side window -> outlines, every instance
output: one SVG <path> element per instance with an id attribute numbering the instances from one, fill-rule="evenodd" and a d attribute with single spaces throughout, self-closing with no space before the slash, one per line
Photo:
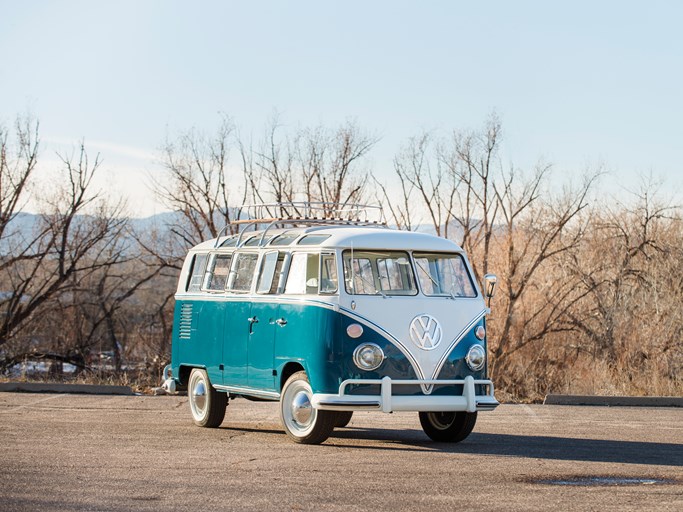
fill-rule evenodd
<path id="1" fill-rule="evenodd" d="M 230 281 L 227 288 L 231 291 L 242 292 L 247 292 L 250 290 L 258 257 L 258 255 L 254 253 L 244 253 L 235 255 L 235 261 L 230 276 Z"/>
<path id="2" fill-rule="evenodd" d="M 293 253 L 284 294 L 318 294 L 318 289 L 319 259 L 319 254 Z"/>
<path id="3" fill-rule="evenodd" d="M 262 260 L 261 269 L 256 290 L 257 293 L 263 293 L 272 294 L 277 293 L 278 284 L 284 260 L 284 254 L 279 255 L 278 251 L 273 251 L 265 254 Z"/>
<path id="4" fill-rule="evenodd" d="M 187 291 L 192 292 L 196 292 L 200 291 L 205 268 L 206 262 L 208 255 L 204 254 L 198 254 L 194 256 L 191 270 L 189 279 L 187 285 Z"/>
<path id="5" fill-rule="evenodd" d="M 226 286 L 229 273 L 231 259 L 231 255 L 220 254 L 212 254 L 210 257 L 208 266 L 205 274 L 204 275 L 204 284 L 203 289 L 209 291 L 225 291 Z"/>
<path id="6" fill-rule="evenodd" d="M 320 293 L 327 294 L 331 294 L 336 292 L 338 287 L 338 279 L 337 274 L 336 259 L 334 254 L 321 254 L 321 272 Z"/>

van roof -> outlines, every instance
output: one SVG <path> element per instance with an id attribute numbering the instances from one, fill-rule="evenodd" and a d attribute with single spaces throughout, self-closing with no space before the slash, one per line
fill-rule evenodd
<path id="1" fill-rule="evenodd" d="M 268 229 L 264 240 L 271 241 L 278 235 L 297 235 L 296 242 L 286 245 L 271 245 L 266 242 L 262 248 L 345 248 L 383 250 L 407 250 L 453 252 L 462 252 L 461 248 L 452 241 L 430 234 L 399 230 L 382 227 L 376 227 L 345 225 L 328 225 L 324 226 L 303 227 L 284 229 Z M 215 238 L 201 243 L 194 247 L 192 251 L 213 250 L 217 244 Z M 256 236 L 260 238 L 265 231 L 249 231 L 242 234 L 241 245 Z M 221 237 L 218 249 L 229 240 L 235 240 L 239 235 L 235 235 L 227 237 Z M 308 235 L 316 235 L 315 243 L 299 244 Z M 234 249 L 233 246 L 226 249 Z"/>

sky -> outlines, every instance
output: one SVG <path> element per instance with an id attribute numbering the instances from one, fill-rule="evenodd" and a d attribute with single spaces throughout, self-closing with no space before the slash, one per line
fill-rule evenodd
<path id="1" fill-rule="evenodd" d="M 558 179 L 598 167 L 610 172 L 601 186 L 616 196 L 637 186 L 640 174 L 650 174 L 666 183 L 666 190 L 683 197 L 683 2 L 576 1 L 568 2 L 526 1 L 292 1 L 76 1 L 0 0 L 0 123 L 10 127 L 17 115 L 29 112 L 40 121 L 43 163 L 56 165 L 56 152 L 69 153 L 83 140 L 90 153 L 101 152 L 106 187 L 127 197 L 131 214 L 142 217 L 164 210 L 149 194 L 146 176 L 160 172 L 160 149 L 166 137 L 193 127 L 210 132 L 216 129 L 224 113 L 233 118 L 241 133 L 258 135 L 275 110 L 287 126 L 340 125 L 350 118 L 380 138 L 369 163 L 380 177 L 391 181 L 393 155 L 408 138 L 428 129 L 438 134 L 480 128 L 493 111 L 503 123 L 504 144 L 501 156 L 504 162 L 528 170 L 539 161 L 552 163 Z"/>

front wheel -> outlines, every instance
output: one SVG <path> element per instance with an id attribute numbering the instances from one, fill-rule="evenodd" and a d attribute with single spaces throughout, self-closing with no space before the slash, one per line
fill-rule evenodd
<path id="1" fill-rule="evenodd" d="M 337 417 L 334 411 L 317 410 L 313 408 L 311 401 L 313 393 L 305 372 L 301 371 L 292 375 L 285 384 L 282 391 L 280 405 L 280 415 L 283 426 L 288 436 L 298 443 L 307 444 L 319 444 L 325 441 L 332 433 Z"/>
<path id="2" fill-rule="evenodd" d="M 196 425 L 203 427 L 215 428 L 219 426 L 224 420 L 228 398 L 226 393 L 216 391 L 211 384 L 205 370 L 196 368 L 192 370 L 188 383 L 188 393 L 191 412 Z"/>
<path id="3" fill-rule="evenodd" d="M 439 442 L 459 442 L 465 439 L 472 431 L 475 425 L 477 417 L 477 412 L 470 413 L 466 412 L 420 412 L 419 415 L 420 422 L 425 433 L 433 440 Z"/>

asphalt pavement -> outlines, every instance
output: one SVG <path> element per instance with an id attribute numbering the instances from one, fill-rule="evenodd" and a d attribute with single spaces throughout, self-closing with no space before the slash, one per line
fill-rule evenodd
<path id="1" fill-rule="evenodd" d="M 490 413 L 480 413 L 473 435 L 459 444 L 434 443 L 422 432 L 416 413 L 356 413 L 348 428 L 336 430 L 328 441 L 319 447 L 293 444 L 279 426 L 277 404 L 249 402 L 240 398 L 230 403 L 224 424 L 218 429 L 204 429 L 193 426 L 186 397 L 112 396 L 0 393 L 0 511 L 54 510 L 151 510 L 330 511 L 547 510 L 638 510 L 683 511 L 683 408 L 671 408 L 504 405 Z"/>

